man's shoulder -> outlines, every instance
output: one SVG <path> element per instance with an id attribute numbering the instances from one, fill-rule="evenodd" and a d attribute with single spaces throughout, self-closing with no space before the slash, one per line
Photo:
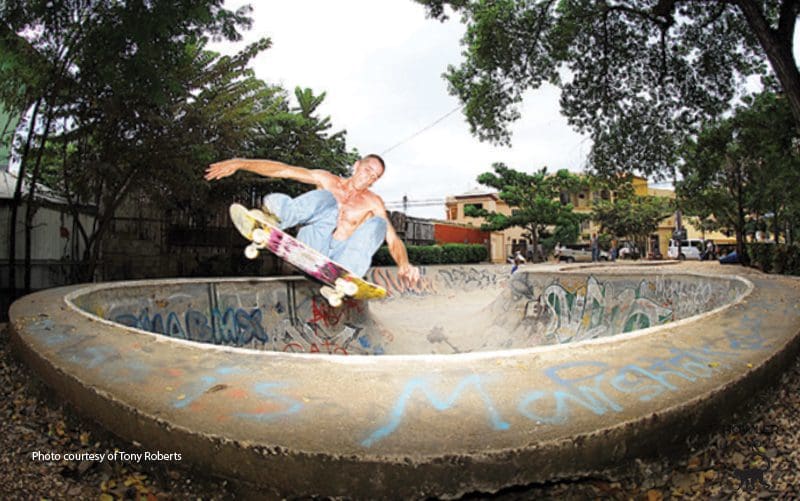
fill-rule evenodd
<path id="1" fill-rule="evenodd" d="M 371 203 L 373 203 L 380 204 L 382 207 L 384 203 L 382 197 L 377 194 L 369 190 L 365 192 L 365 195 L 367 199 Z"/>
<path id="2" fill-rule="evenodd" d="M 342 179 L 341 177 L 326 170 L 322 169 L 312 169 L 311 171 L 313 175 L 321 179 L 341 181 Z"/>

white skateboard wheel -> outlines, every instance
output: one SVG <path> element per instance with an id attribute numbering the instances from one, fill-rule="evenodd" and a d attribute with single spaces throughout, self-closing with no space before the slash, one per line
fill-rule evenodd
<path id="1" fill-rule="evenodd" d="M 253 240 L 255 243 L 265 245 L 268 241 L 268 234 L 262 228 L 258 228 L 253 231 Z"/>
<path id="2" fill-rule="evenodd" d="M 259 250 L 255 244 L 250 244 L 245 248 L 244 252 L 245 256 L 249 259 L 253 259 L 257 258 L 259 254 Z"/>
<path id="3" fill-rule="evenodd" d="M 354 283 L 348 280 L 341 278 L 337 278 L 335 282 L 336 290 L 341 292 L 349 296 L 353 296 L 358 290 L 358 286 Z"/>
<path id="4" fill-rule="evenodd" d="M 321 286 L 320 291 L 321 295 L 326 299 L 331 306 L 335 308 L 341 306 L 342 302 L 343 293 L 331 287 L 327 286 Z"/>

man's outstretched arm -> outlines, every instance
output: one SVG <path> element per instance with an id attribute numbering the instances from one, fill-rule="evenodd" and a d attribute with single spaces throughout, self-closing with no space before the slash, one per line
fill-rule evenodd
<path id="1" fill-rule="evenodd" d="M 248 171 L 266 177 L 289 179 L 323 188 L 325 176 L 333 176 L 329 172 L 322 170 L 314 170 L 293 166 L 280 162 L 269 160 L 235 158 L 211 164 L 206 171 L 205 179 L 209 181 L 223 178 L 231 175 L 240 170 Z"/>
<path id="2" fill-rule="evenodd" d="M 384 218 L 387 222 L 387 230 L 386 239 L 388 250 L 398 267 L 398 277 L 406 282 L 412 287 L 416 285 L 420 277 L 419 269 L 409 263 L 407 252 L 404 244 L 397 234 L 386 213 L 385 208 L 381 205 L 381 212 L 380 217 Z"/>

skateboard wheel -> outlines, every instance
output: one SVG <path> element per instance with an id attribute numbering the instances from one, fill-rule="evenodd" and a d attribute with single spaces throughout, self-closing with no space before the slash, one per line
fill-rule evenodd
<path id="1" fill-rule="evenodd" d="M 341 278 L 336 278 L 335 284 L 336 290 L 341 292 L 346 295 L 353 296 L 358 290 L 358 286 L 354 283 L 348 280 Z"/>
<path id="2" fill-rule="evenodd" d="M 245 256 L 249 259 L 255 259 L 259 254 L 259 250 L 256 245 L 252 244 L 251 244 L 246 247 L 244 252 Z"/>
<path id="3" fill-rule="evenodd" d="M 335 308 L 341 306 L 342 302 L 343 293 L 331 287 L 327 286 L 322 286 L 320 290 L 321 295 L 326 299 L 331 306 Z"/>
<path id="4" fill-rule="evenodd" d="M 262 228 L 258 228 L 253 231 L 253 241 L 258 244 L 266 244 L 268 241 L 268 234 Z"/>

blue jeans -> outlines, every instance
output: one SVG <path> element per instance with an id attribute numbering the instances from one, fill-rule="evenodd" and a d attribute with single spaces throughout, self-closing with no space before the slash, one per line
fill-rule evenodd
<path id="1" fill-rule="evenodd" d="M 279 218 L 281 230 L 301 225 L 297 238 L 358 276 L 363 277 L 370 267 L 373 254 L 385 240 L 388 223 L 385 219 L 375 216 L 368 219 L 346 240 L 333 239 L 333 233 L 336 229 L 339 209 L 338 204 L 333 195 L 328 190 L 313 190 L 295 198 L 281 193 L 276 193 L 265 196 L 263 202 L 264 206 Z"/>

